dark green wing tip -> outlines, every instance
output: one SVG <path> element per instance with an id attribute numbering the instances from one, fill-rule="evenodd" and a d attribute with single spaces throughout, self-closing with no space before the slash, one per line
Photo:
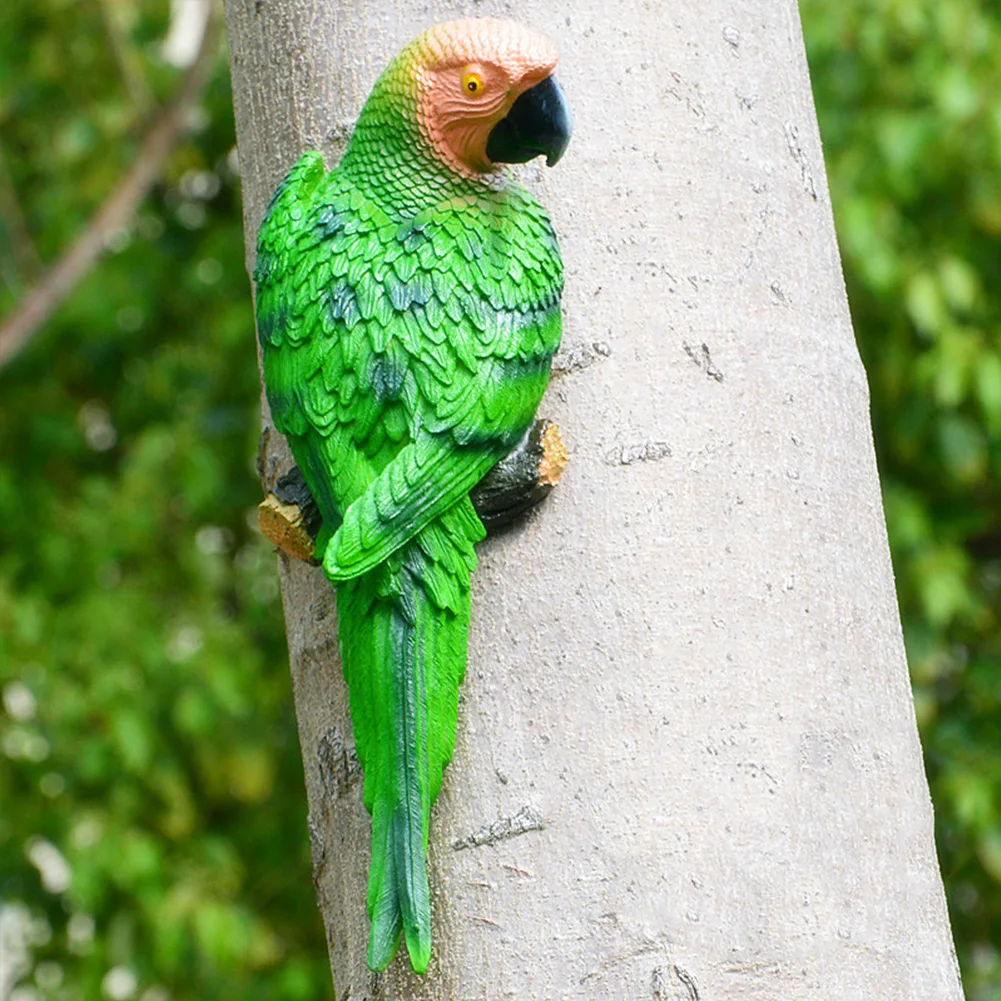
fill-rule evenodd
<path id="1" fill-rule="evenodd" d="M 387 969 L 395 956 L 401 942 L 403 930 L 398 914 L 396 920 L 392 922 L 382 922 L 377 919 L 372 923 L 367 957 L 367 964 L 373 972 L 381 972 Z"/>
<path id="2" fill-rule="evenodd" d="M 377 921 L 372 923 L 367 959 L 367 964 L 373 972 L 382 972 L 387 969 L 397 952 L 403 937 L 402 925 L 398 916 L 396 921 L 382 925 Z M 419 934 L 407 939 L 407 946 L 412 969 L 416 974 L 425 974 L 430 961 L 431 951 L 431 942 L 430 935 Z"/>
<path id="3" fill-rule="evenodd" d="M 425 974 L 430 961 L 431 951 L 431 940 L 429 935 L 419 935 L 416 941 L 407 936 L 407 946 L 413 971 L 418 974 Z"/>

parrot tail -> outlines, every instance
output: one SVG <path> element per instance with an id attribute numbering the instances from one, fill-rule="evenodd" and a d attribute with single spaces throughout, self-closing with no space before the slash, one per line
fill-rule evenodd
<path id="1" fill-rule="evenodd" d="M 437 519 L 376 570 L 336 585 L 342 659 L 349 692 L 356 749 L 365 774 L 364 801 L 374 820 L 367 906 L 371 924 L 367 962 L 372 970 L 384 970 L 390 963 L 404 937 L 414 971 L 425 973 L 431 954 L 430 892 L 426 864 L 430 811 L 454 748 L 459 686 L 465 673 L 470 606 L 469 579 L 476 560 L 472 544 L 485 534 L 469 500 L 465 499 Z"/>

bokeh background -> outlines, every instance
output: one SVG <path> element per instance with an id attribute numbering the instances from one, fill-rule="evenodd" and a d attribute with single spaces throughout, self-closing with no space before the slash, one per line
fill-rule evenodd
<path id="1" fill-rule="evenodd" d="M 227 66 L 219 44 L 209 82 L 187 118 L 193 130 L 170 152 L 153 189 L 129 224 L 104 234 L 105 255 L 33 340 L 0 370 L 0 1001 L 165 1001 L 169 998 L 316 999 L 331 996 L 323 932 L 312 896 L 303 787 L 273 555 L 255 530 L 258 393 Z M 918 713 L 937 816 L 938 846 L 969 1001 L 1001 999 L 1001 635 L 1001 7 L 986 0 L 804 0 L 801 7 L 853 317 L 869 377 L 884 495 Z M 200 32 L 197 0 L 6 0 L 0 6 L 0 325 L 120 183 L 150 127 L 190 74 Z"/>

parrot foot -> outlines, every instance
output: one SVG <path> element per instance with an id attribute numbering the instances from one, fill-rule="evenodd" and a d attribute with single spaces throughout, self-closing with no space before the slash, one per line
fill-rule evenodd
<path id="1" fill-rule="evenodd" d="M 489 534 L 509 525 L 520 515 L 543 500 L 559 481 L 567 465 L 569 457 L 557 425 L 544 419 L 536 421 L 511 453 L 495 465 L 471 492 L 470 496 L 476 512 Z"/>
<path id="2" fill-rule="evenodd" d="M 488 533 L 493 533 L 509 525 L 520 515 L 543 500 L 561 479 L 570 458 L 557 426 L 544 418 L 536 421 L 513 451 L 493 467 L 470 494 L 474 507 Z M 314 556 L 317 536 L 322 526 L 322 517 L 299 468 L 295 466 L 279 478 L 258 508 L 259 527 L 264 535 L 281 550 L 294 558 L 319 565 Z"/>
<path id="3" fill-rule="evenodd" d="M 288 555 L 319 566 L 321 561 L 314 558 L 317 535 L 322 525 L 322 517 L 302 474 L 297 465 L 293 467 L 277 480 L 273 489 L 258 506 L 258 522 L 262 534 Z"/>

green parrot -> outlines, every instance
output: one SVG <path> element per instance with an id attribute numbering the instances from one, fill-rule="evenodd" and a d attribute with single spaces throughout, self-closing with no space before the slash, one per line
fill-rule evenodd
<path id="1" fill-rule="evenodd" d="M 553 74 L 558 55 L 548 39 L 513 22 L 474 18 L 435 26 L 405 47 L 376 81 L 338 168 L 326 173 L 320 153 L 306 153 L 276 191 L 259 232 L 255 273 L 257 317 L 267 395 L 275 425 L 285 436 L 324 518 L 315 553 L 336 590 L 340 645 L 358 757 L 364 772 L 364 802 L 373 819 L 367 908 L 371 924 L 367 960 L 373 971 L 387 968 L 404 937 L 414 971 L 425 972 L 431 953 L 430 895 L 425 861 L 431 810 L 455 744 L 458 692 L 466 667 L 474 545 L 486 534 L 469 498 L 470 489 L 522 439 L 544 393 L 561 333 L 562 264 L 553 228 L 541 205 L 497 166 L 543 155 L 554 165 L 570 140 L 570 116 Z"/>

